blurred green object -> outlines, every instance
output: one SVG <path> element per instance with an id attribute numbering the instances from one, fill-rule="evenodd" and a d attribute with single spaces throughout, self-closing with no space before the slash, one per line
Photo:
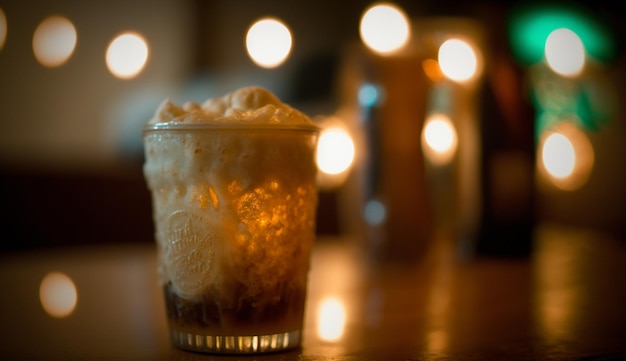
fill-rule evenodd
<path id="1" fill-rule="evenodd" d="M 610 31 L 589 13 L 572 6 L 540 5 L 532 5 L 519 7 L 511 11 L 509 26 L 509 33 L 512 51 L 517 60 L 526 65 L 531 65 L 543 60 L 545 43 L 548 36 L 552 31 L 561 28 L 568 28 L 577 34 L 583 43 L 588 56 L 602 63 L 610 62 L 616 55 L 615 42 Z"/>

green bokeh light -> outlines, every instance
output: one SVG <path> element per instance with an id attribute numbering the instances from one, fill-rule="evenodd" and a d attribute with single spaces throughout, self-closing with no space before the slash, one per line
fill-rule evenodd
<path id="1" fill-rule="evenodd" d="M 610 62 L 615 56 L 615 46 L 610 32 L 589 15 L 573 7 L 541 6 L 536 5 L 517 9 L 511 13 L 509 34 L 513 55 L 521 62 L 528 65 L 536 63 L 544 59 L 544 48 L 547 37 L 553 31 L 560 28 L 568 28 L 577 34 L 583 43 L 587 53 L 592 58 L 603 63 Z"/>

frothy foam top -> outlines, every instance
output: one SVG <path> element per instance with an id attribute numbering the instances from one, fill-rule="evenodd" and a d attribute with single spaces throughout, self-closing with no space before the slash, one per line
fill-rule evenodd
<path id="1" fill-rule="evenodd" d="M 241 88 L 224 96 L 208 99 L 202 104 L 194 102 L 187 102 L 181 106 L 174 104 L 168 99 L 164 100 L 158 108 L 152 119 L 148 122 L 148 126 L 161 125 L 176 125 L 221 124 L 235 124 L 300 126 L 315 127 L 314 123 L 306 115 L 282 102 L 272 93 L 264 88 L 255 86 Z"/>

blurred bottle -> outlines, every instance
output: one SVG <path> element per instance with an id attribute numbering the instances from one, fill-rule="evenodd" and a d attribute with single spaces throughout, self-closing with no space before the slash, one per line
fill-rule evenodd
<path id="1" fill-rule="evenodd" d="M 535 150 L 532 112 L 521 94 L 514 95 L 520 84 L 518 75 L 504 63 L 501 69 L 493 69 L 490 78 L 498 78 L 486 83 L 481 96 L 480 128 L 481 144 L 480 165 L 482 201 L 481 212 L 475 244 L 475 251 L 479 254 L 504 255 L 526 255 L 531 252 L 534 225 L 535 181 Z M 507 93 L 517 101 L 505 105 L 506 100 L 501 98 Z"/>
<path id="2" fill-rule="evenodd" d="M 496 8 L 483 8 L 481 13 L 484 17 L 482 23 L 485 27 L 485 77 L 479 92 L 478 135 L 480 145 L 477 166 L 479 171 L 478 186 L 480 201 L 476 208 L 477 216 L 473 217 L 475 224 L 463 229 L 459 248 L 463 254 L 472 253 L 478 255 L 503 256 L 526 256 L 532 252 L 535 220 L 535 150 L 534 111 L 526 90 L 524 72 L 513 59 L 508 44 L 505 14 Z"/>
<path id="3" fill-rule="evenodd" d="M 534 223 L 535 179 L 534 114 L 525 86 L 524 74 L 512 59 L 507 47 L 507 35 L 502 18 L 486 11 L 482 13 L 491 23 L 467 16 L 420 19 L 421 46 L 424 51 L 423 68 L 429 79 L 426 113 L 427 124 L 437 117 L 447 119 L 458 140 L 453 158 L 442 162 L 427 152 L 426 168 L 430 195 L 435 204 L 437 227 L 449 238 L 454 239 L 461 257 L 479 255 L 522 256 L 531 253 Z M 471 62 L 475 59 L 475 68 L 464 77 L 457 76 Z M 427 141 L 423 145 L 427 151 L 429 146 Z"/>
<path id="4" fill-rule="evenodd" d="M 352 107 L 355 114 L 352 129 L 357 153 L 353 171 L 346 184 L 342 198 L 343 215 L 353 215 L 345 224 L 362 246 L 370 261 L 374 263 L 411 263 L 419 261 L 429 248 L 433 229 L 433 220 L 424 170 L 423 158 L 419 142 L 425 104 L 425 80 L 420 68 L 418 54 L 411 50 L 389 56 L 376 55 L 360 46 L 346 48 L 341 82 L 344 96 L 343 106 Z"/>

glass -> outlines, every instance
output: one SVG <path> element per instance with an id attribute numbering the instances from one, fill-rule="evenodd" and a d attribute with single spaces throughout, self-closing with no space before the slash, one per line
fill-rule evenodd
<path id="1" fill-rule="evenodd" d="M 144 128 L 145 163 L 144 173 L 152 198 L 159 266 L 172 344 L 182 349 L 215 353 L 261 353 L 294 348 L 300 346 L 311 249 L 315 239 L 315 221 L 317 202 L 315 151 L 318 129 L 313 126 L 208 124 L 196 125 L 173 125 L 161 123 Z"/>

